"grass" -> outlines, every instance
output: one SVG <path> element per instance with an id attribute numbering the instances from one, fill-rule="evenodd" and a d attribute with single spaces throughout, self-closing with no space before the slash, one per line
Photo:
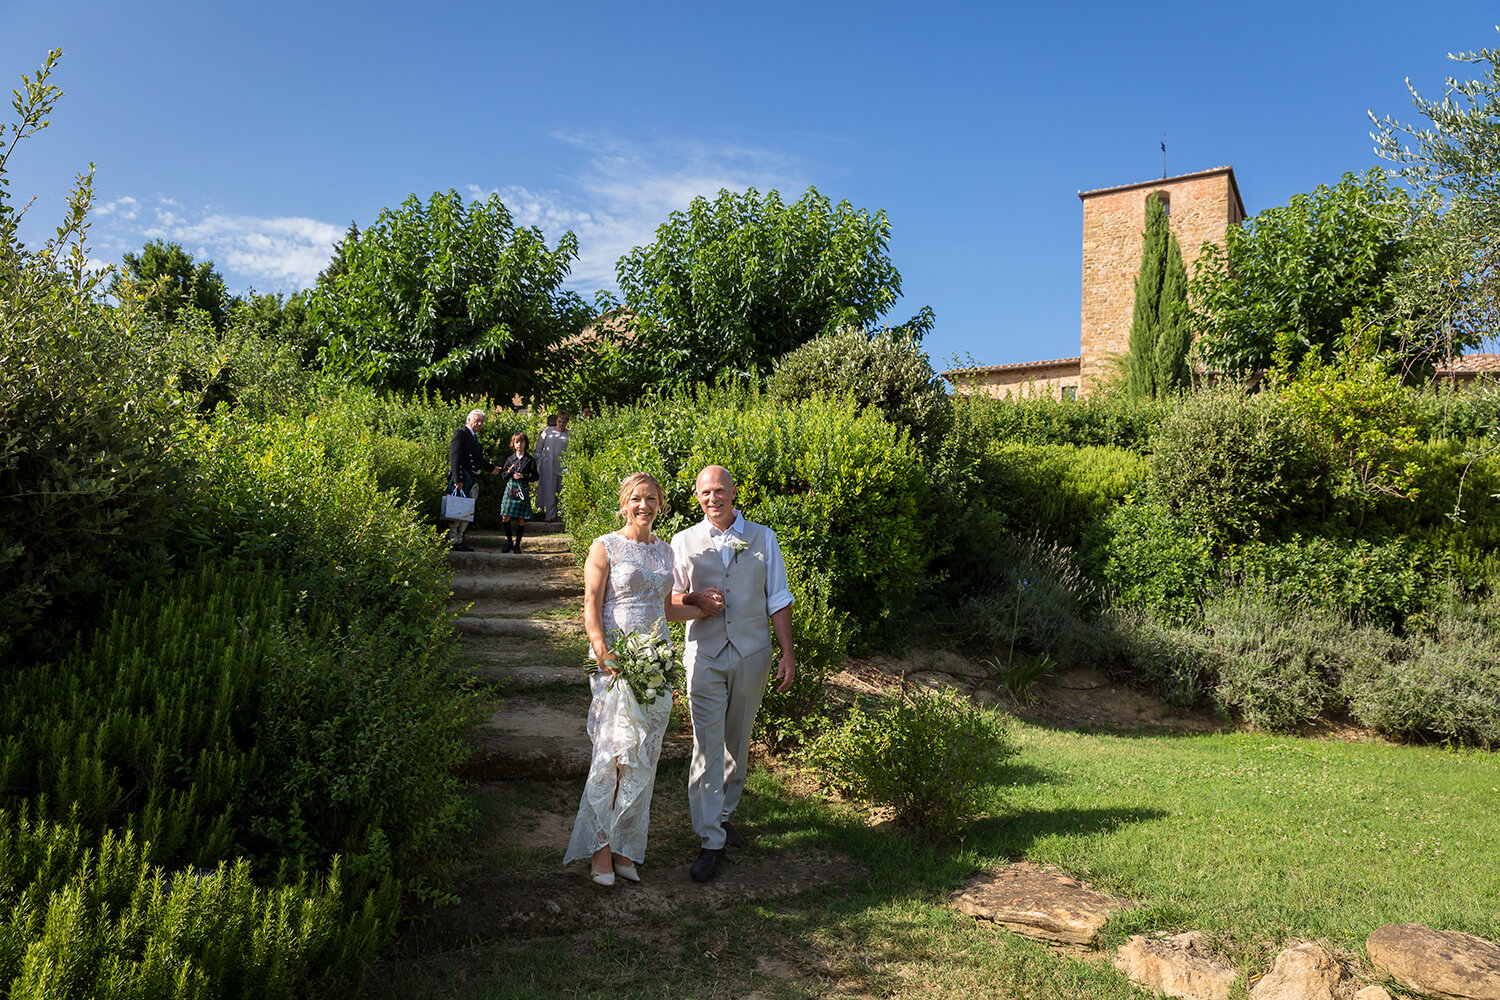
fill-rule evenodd
<path id="1" fill-rule="evenodd" d="M 1493 847 L 1500 839 L 1500 759 L 1482 753 L 1242 734 L 1129 736 L 1090 734 L 1017 723 L 1016 736 L 1023 749 L 1006 785 L 992 789 L 988 815 L 971 823 L 961 839 L 944 844 L 867 824 L 855 809 L 814 796 L 793 772 L 755 771 L 741 815 L 756 839 L 750 851 L 770 858 L 808 848 L 846 855 L 868 874 L 776 903 L 742 903 L 724 912 L 692 907 L 561 938 L 455 943 L 455 951 L 394 964 L 380 974 L 382 997 L 586 997 L 637 998 L 756 996 L 772 1000 L 818 996 L 877 997 L 1128 998 L 1140 994 L 1103 959 L 1047 948 L 964 917 L 947 905 L 949 893 L 977 871 L 1024 859 L 1055 865 L 1137 905 L 1112 917 L 1098 941 L 1107 953 L 1132 933 L 1204 929 L 1221 953 L 1248 975 L 1262 974 L 1289 939 L 1310 938 L 1357 956 L 1369 931 L 1385 923 L 1416 922 L 1500 940 L 1500 873 L 1493 864 Z M 663 769 L 653 810 L 652 859 L 658 865 L 686 864 L 693 856 L 679 768 Z M 539 855 L 509 860 L 535 872 Z M 534 788 L 516 788 L 521 803 L 543 794 Z"/>

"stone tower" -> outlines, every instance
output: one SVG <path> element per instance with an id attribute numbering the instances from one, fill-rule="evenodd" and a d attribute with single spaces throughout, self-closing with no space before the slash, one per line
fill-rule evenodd
<path id="1" fill-rule="evenodd" d="M 1110 373 L 1114 357 L 1126 353 L 1134 303 L 1134 282 L 1140 266 L 1146 201 L 1155 192 L 1166 204 L 1171 229 L 1178 239 L 1190 279 L 1204 243 L 1222 243 L 1228 227 L 1243 222 L 1246 215 L 1232 167 L 1226 166 L 1180 176 L 1079 193 L 1083 206 L 1080 395 L 1086 395 L 1099 378 Z"/>

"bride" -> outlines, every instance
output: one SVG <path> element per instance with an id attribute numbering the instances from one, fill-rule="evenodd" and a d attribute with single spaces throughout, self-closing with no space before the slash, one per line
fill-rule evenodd
<path id="1" fill-rule="evenodd" d="M 593 882 L 613 886 L 617 877 L 638 883 L 637 864 L 644 859 L 654 778 L 672 702 L 670 697 L 658 697 L 651 705 L 639 706 L 626 683 L 609 688 L 615 656 L 609 649 L 610 641 L 623 632 L 669 634 L 667 621 L 684 621 L 721 612 L 723 604 L 707 594 L 702 602 L 709 610 L 670 603 L 673 575 L 671 547 L 651 533 L 657 516 L 667 510 L 663 490 L 655 478 L 639 471 L 624 478 L 619 491 L 621 530 L 600 536 L 591 546 L 585 564 L 584 623 L 590 645 L 589 658 L 598 662 L 599 671 L 590 675 L 593 696 L 586 726 L 593 745 L 592 760 L 564 863 L 590 857 Z"/>

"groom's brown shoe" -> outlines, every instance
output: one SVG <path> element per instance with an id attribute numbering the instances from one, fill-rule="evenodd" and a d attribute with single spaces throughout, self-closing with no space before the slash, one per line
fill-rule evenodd
<path id="1" fill-rule="evenodd" d="M 708 882 L 717 875 L 721 858 L 723 853 L 723 848 L 715 849 L 703 848 L 690 869 L 690 877 L 697 882 Z"/>
<path id="2" fill-rule="evenodd" d="M 745 848 L 748 842 L 744 835 L 731 823 L 726 820 L 720 823 L 726 837 L 726 846 L 736 848 Z"/>

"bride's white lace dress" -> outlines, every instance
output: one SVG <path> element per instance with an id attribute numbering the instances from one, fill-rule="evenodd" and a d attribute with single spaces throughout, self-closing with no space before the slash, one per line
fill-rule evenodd
<path id="1" fill-rule="evenodd" d="M 640 706 L 623 681 L 609 691 L 609 677 L 600 672 L 590 676 L 593 695 L 586 727 L 593 745 L 592 760 L 564 863 L 587 858 L 608 844 L 613 852 L 637 862 L 644 860 L 654 780 L 672 700 L 658 697 L 650 706 Z M 600 537 L 610 566 L 603 592 L 602 620 L 609 640 L 622 631 L 669 635 L 662 611 L 673 581 L 671 547 L 665 542 L 638 543 L 611 532 Z"/>

